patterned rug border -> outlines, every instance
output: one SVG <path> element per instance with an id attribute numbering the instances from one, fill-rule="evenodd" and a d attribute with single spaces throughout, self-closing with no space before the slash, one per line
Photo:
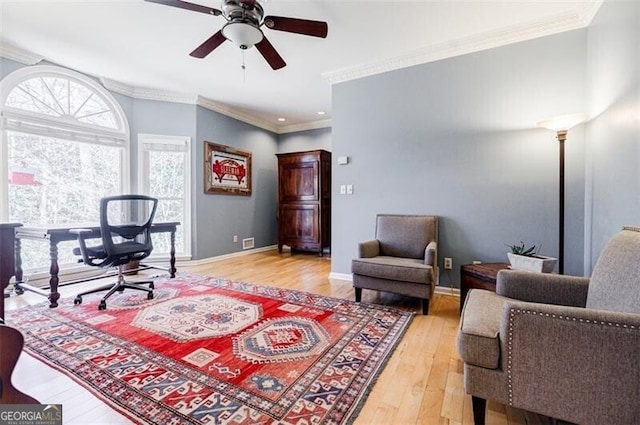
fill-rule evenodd
<path id="1" fill-rule="evenodd" d="M 397 310 L 410 314 L 410 316 L 406 324 L 402 330 L 398 335 L 398 337 L 395 342 L 388 347 L 387 355 L 384 361 L 379 366 L 374 374 L 369 379 L 361 398 L 346 419 L 345 425 L 350 425 L 354 423 L 363 408 L 377 381 L 386 368 L 394 353 L 406 334 L 416 313 Z M 368 306 L 372 304 L 364 304 Z"/>
<path id="2" fill-rule="evenodd" d="M 352 315 L 356 312 L 363 315 L 372 316 L 372 312 L 378 311 L 396 314 L 400 317 L 393 327 L 396 328 L 394 339 L 382 349 L 378 347 L 374 350 L 376 357 L 385 359 L 375 366 L 375 371 L 367 377 L 359 400 L 344 412 L 341 424 L 350 425 L 356 420 L 367 400 L 375 384 L 387 366 L 393 355 L 405 336 L 414 318 L 416 313 L 378 304 L 358 303 L 352 300 L 317 294 L 309 292 L 256 283 L 252 283 L 190 273 L 180 272 L 175 278 L 200 280 L 200 283 L 213 288 L 220 288 L 250 294 L 255 294 L 272 300 L 285 301 L 336 311 L 341 306 L 348 306 Z M 36 352 L 25 345 L 25 352 L 68 377 L 119 413 L 134 423 L 141 424 L 149 423 L 142 418 L 132 415 L 129 407 L 116 398 L 110 397 L 92 382 L 83 379 L 78 375 L 68 373 L 65 369 L 46 357 Z M 48 307 L 48 300 L 41 303 L 26 306 L 8 312 L 12 316 L 18 316 L 20 311 L 46 309 L 44 314 L 56 314 L 55 308 L 51 311 Z M 73 296 L 62 298 L 59 302 L 62 306 L 65 302 L 72 303 Z M 153 277 L 157 280 L 169 279 L 165 276 Z M 120 337 L 110 335 L 116 339 Z"/>

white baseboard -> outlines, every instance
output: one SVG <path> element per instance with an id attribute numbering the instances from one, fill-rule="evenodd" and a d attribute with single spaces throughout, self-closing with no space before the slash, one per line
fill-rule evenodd
<path id="1" fill-rule="evenodd" d="M 458 288 L 454 288 L 445 286 L 441 286 L 439 285 L 435 287 L 434 293 L 445 295 L 457 296 L 458 298 L 460 295 L 460 289 Z"/>
<path id="2" fill-rule="evenodd" d="M 256 253 L 268 251 L 277 249 L 277 245 L 273 245 L 269 246 L 261 247 L 258 248 L 240 251 L 228 254 L 196 260 L 180 261 L 177 266 L 181 265 L 190 266 L 198 266 L 205 265 L 219 261 L 234 258 Z"/>
<path id="3" fill-rule="evenodd" d="M 329 279 L 339 280 L 344 281 L 352 282 L 353 281 L 352 276 L 352 274 L 341 273 L 331 272 L 329 275 Z"/>

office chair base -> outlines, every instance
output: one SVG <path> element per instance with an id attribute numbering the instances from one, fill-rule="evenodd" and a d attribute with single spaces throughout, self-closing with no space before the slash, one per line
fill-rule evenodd
<path id="1" fill-rule="evenodd" d="M 82 304 L 83 301 L 82 296 L 107 290 L 109 291 L 101 300 L 98 306 L 99 310 L 106 310 L 106 300 L 116 292 L 122 292 L 128 288 L 147 292 L 147 299 L 150 300 L 154 298 L 153 290 L 155 289 L 154 282 L 152 281 L 144 281 L 133 284 L 128 283 L 121 279 L 119 279 L 118 283 L 97 288 L 77 295 L 74 299 L 74 305 Z M 142 287 L 143 284 L 148 284 L 149 288 Z"/>

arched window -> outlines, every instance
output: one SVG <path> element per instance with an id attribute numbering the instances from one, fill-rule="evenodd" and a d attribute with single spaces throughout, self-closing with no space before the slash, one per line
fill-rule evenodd
<path id="1" fill-rule="evenodd" d="M 97 222 L 99 218 L 99 199 L 105 196 L 127 192 L 129 187 L 129 131 L 127 121 L 122 109 L 111 94 L 93 80 L 79 73 L 53 66 L 33 66 L 18 70 L 5 77 L 1 84 L 2 130 L 0 170 L 0 220 L 23 223 L 29 225 Z M 23 268 L 36 268 L 48 264 L 47 244 L 22 242 Z M 59 257 L 61 263 L 74 261 L 71 251 L 72 242 L 68 247 L 60 245 Z"/>

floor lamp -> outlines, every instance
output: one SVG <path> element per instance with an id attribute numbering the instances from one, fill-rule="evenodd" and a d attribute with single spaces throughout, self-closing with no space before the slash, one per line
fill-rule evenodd
<path id="1" fill-rule="evenodd" d="M 558 259 L 558 270 L 559 274 L 564 274 L 564 239 L 565 197 L 565 143 L 569 129 L 587 120 L 589 115 L 580 113 L 578 114 L 572 114 L 553 117 L 542 120 L 537 123 L 538 127 L 546 128 L 555 131 L 559 145 L 559 236 Z"/>

